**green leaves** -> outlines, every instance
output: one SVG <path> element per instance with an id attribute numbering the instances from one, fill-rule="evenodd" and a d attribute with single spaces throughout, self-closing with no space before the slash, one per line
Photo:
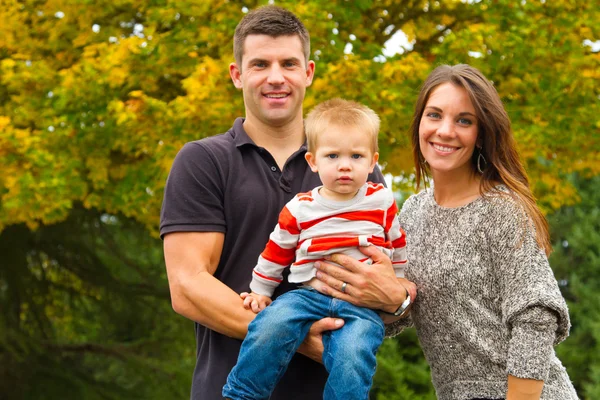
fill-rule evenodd
<path id="1" fill-rule="evenodd" d="M 165 382 L 165 372 L 181 384 L 154 386 L 157 398 L 185 397 L 194 358 L 191 337 L 182 335 L 190 325 L 171 311 L 164 293 L 167 286 L 156 236 L 164 183 L 175 154 L 185 142 L 224 132 L 244 110 L 242 97 L 229 80 L 228 67 L 233 60 L 232 38 L 235 27 L 246 10 L 268 2 L 141 0 L 66 2 L 58 0 L 26 1 L 7 0 L 0 11 L 0 244 L 4 248 L 0 278 L 0 393 L 9 398 L 41 398 L 36 388 L 17 385 L 21 381 L 58 382 L 65 387 L 54 398 L 127 398 L 121 391 L 143 387 L 142 380 Z M 594 2 L 485 0 L 474 2 L 412 0 L 408 1 L 283 0 L 276 3 L 292 10 L 304 20 L 312 36 L 312 54 L 317 63 L 315 79 L 304 103 L 307 112 L 320 101 L 338 96 L 363 102 L 377 111 L 383 121 L 380 136 L 381 162 L 405 190 L 411 186 L 413 167 L 408 129 L 419 87 L 432 68 L 442 63 L 469 63 L 479 68 L 493 81 L 508 110 L 521 153 L 541 207 L 550 214 L 559 209 L 578 223 L 553 229 L 569 232 L 580 245 L 557 250 L 553 263 L 560 278 L 570 281 L 564 292 L 571 302 L 574 322 L 573 337 L 559 347 L 594 347 L 597 339 L 592 319 L 595 289 L 585 274 L 575 274 L 561 266 L 590 265 L 597 261 L 588 196 L 569 176 L 591 177 L 600 174 L 600 51 L 600 11 Z M 405 351 L 415 343 L 387 343 L 382 354 L 380 374 L 400 383 L 394 388 L 376 379 L 376 397 L 399 398 L 410 391 L 416 398 L 433 395 L 420 366 L 410 379 L 403 374 Z M 590 399 L 596 397 L 599 372 L 589 359 L 574 359 L 574 350 L 560 355 L 575 370 L 574 377 Z M 398 55 L 381 57 L 393 34 L 402 31 L 409 38 Z M 585 211 L 581 216 L 567 207 L 582 199 Z M 96 225 L 111 229 L 115 242 L 94 230 Z M 102 214 L 115 218 L 116 227 L 102 222 Z M 132 250 L 124 262 L 123 249 Z M 173 343 L 172 350 L 158 343 Z M 155 321 L 149 310 L 161 318 Z"/>
<path id="2" fill-rule="evenodd" d="M 150 228 L 156 226 L 160 200 L 144 193 L 150 191 L 159 196 L 171 159 L 184 142 L 225 131 L 244 110 L 240 95 L 230 82 L 227 65 L 233 61 L 231 39 L 235 26 L 244 13 L 242 5 L 231 2 L 158 2 L 147 4 L 129 0 L 118 3 L 104 2 L 85 5 L 67 5 L 53 1 L 22 4 L 13 2 L 1 13 L 0 76 L 0 164 L 12 177 L 0 181 L 0 228 L 19 222 L 32 227 L 65 219 L 73 202 L 133 217 Z M 495 84 L 510 113 L 521 150 L 542 205 L 547 212 L 578 200 L 564 174 L 576 171 L 592 175 L 599 173 L 598 81 L 600 57 L 583 40 L 598 41 L 599 13 L 588 4 L 574 9 L 569 2 L 423 2 L 364 1 L 350 5 L 342 0 L 324 3 L 319 1 L 283 2 L 304 19 L 313 37 L 312 52 L 318 64 L 315 82 L 306 99 L 306 109 L 327 98 L 341 96 L 361 101 L 375 109 L 382 117 L 381 152 L 386 171 L 396 175 L 410 175 L 412 168 L 407 132 L 418 87 L 429 71 L 440 63 L 470 63 L 480 68 Z M 402 30 L 410 40 L 403 52 L 382 63 L 380 56 L 390 37 Z"/>
<path id="3" fill-rule="evenodd" d="M 596 177 L 588 180 L 575 176 L 571 178 L 582 201 L 576 206 L 564 207 L 549 219 L 553 235 L 554 252 L 550 260 L 564 295 L 567 300 L 572 321 L 570 337 L 557 347 L 557 354 L 567 368 L 579 394 L 586 399 L 594 399 L 600 391 L 600 379 L 597 361 L 600 355 L 600 299 L 598 295 L 600 288 L 600 216 L 600 179 Z"/>

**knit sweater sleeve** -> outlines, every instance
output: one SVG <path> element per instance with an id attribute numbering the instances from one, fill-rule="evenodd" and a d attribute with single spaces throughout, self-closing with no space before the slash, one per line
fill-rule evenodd
<path id="1" fill-rule="evenodd" d="M 412 196 L 404 202 L 402 209 L 396 221 L 401 226 L 400 230 L 404 239 L 404 251 L 406 251 L 406 241 L 409 240 L 406 236 L 404 229 L 402 227 L 412 223 L 412 216 L 415 210 L 418 206 L 418 200 L 417 196 Z M 409 315 L 385 326 L 385 337 L 392 337 L 398 335 L 405 329 L 414 326 L 412 318 L 409 313 Z M 410 261 L 411 260 L 407 260 L 407 266 Z"/>
<path id="2" fill-rule="evenodd" d="M 490 247 L 494 261 L 494 267 L 499 285 L 501 302 L 502 320 L 511 333 L 508 352 L 507 373 L 522 378 L 545 380 L 548 374 L 553 344 L 557 344 L 568 336 L 570 325 L 568 310 L 545 254 L 536 241 L 534 225 L 520 205 L 510 195 L 499 195 L 492 200 L 490 228 L 488 231 Z"/>
<path id="3" fill-rule="evenodd" d="M 393 249 L 391 260 L 397 277 L 404 278 L 406 269 L 408 264 L 407 260 L 406 243 L 405 233 L 400 226 L 398 215 L 398 209 L 392 192 L 388 190 L 388 197 L 387 202 L 390 204 L 386 211 L 385 231 L 386 239 L 390 242 Z"/>

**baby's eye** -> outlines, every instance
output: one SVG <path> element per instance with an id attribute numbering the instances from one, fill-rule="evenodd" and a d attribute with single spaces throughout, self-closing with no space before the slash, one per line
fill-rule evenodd
<path id="1" fill-rule="evenodd" d="M 338 157 L 337 154 L 329 154 L 325 156 L 328 158 L 331 159 L 336 159 Z"/>
<path id="2" fill-rule="evenodd" d="M 352 157 L 354 159 L 358 159 L 362 158 L 362 155 L 360 154 L 353 154 Z"/>

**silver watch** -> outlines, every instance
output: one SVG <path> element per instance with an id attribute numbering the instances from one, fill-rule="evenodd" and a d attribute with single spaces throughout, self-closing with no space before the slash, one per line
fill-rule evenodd
<path id="1" fill-rule="evenodd" d="M 406 298 L 404 302 L 400 305 L 396 311 L 392 313 L 385 311 L 382 310 L 384 313 L 395 316 L 401 316 L 404 314 L 411 303 L 411 298 L 409 293 L 407 292 Z"/>

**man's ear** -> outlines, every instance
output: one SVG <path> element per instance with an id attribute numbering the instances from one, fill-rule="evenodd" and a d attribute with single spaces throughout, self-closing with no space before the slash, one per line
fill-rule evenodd
<path id="1" fill-rule="evenodd" d="M 241 89 L 243 88 L 243 84 L 241 78 L 241 70 L 237 65 L 236 63 L 231 63 L 229 66 L 229 70 L 230 76 L 234 84 L 234 85 L 237 89 Z"/>
<path id="2" fill-rule="evenodd" d="M 305 158 L 310 167 L 312 172 L 317 173 L 318 171 L 318 169 L 315 163 L 315 158 L 314 154 L 310 152 L 306 152 L 305 154 Z"/>
<path id="3" fill-rule="evenodd" d="M 307 87 L 311 86 L 314 76 L 315 69 L 315 65 L 314 61 L 310 60 L 309 59 L 306 72 L 307 74 L 306 83 L 306 87 Z"/>
<path id="4" fill-rule="evenodd" d="M 370 172 L 371 174 L 374 170 L 374 168 L 378 161 L 379 157 L 379 153 L 378 152 L 374 152 L 372 162 L 370 168 Z"/>

